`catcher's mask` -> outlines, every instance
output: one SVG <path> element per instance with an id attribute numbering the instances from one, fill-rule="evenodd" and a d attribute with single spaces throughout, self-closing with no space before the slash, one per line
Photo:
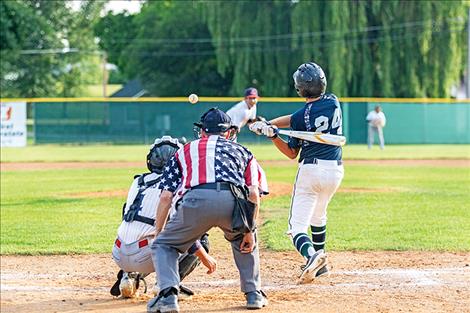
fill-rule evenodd
<path id="1" fill-rule="evenodd" d="M 149 152 L 147 155 L 147 168 L 152 172 L 160 174 L 163 172 L 164 167 L 168 161 L 183 145 L 179 141 L 179 140 L 170 136 L 165 136 L 156 139 L 154 143 L 151 147 Z"/>
<path id="2" fill-rule="evenodd" d="M 325 74 L 320 66 L 312 62 L 301 64 L 293 75 L 294 85 L 297 92 L 301 97 L 310 98 L 315 98 L 320 96 L 325 93 L 327 83 Z"/>
<path id="3" fill-rule="evenodd" d="M 231 119 L 226 113 L 222 111 L 217 108 L 212 108 L 201 116 L 200 122 L 194 123 L 194 129 L 193 127 L 194 134 L 197 139 L 201 137 L 201 130 L 203 130 L 208 134 L 217 134 L 222 136 L 227 139 L 231 140 L 235 139 L 238 131 L 238 127 L 234 125 L 231 125 Z"/>

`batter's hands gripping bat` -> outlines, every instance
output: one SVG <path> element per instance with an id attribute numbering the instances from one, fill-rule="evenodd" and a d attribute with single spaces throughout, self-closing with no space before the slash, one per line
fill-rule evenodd
<path id="1" fill-rule="evenodd" d="M 346 144 L 346 137 L 337 135 L 327 134 L 316 132 L 299 131 L 287 130 L 277 129 L 277 133 L 304 140 L 319 143 L 337 146 L 342 146 Z"/>

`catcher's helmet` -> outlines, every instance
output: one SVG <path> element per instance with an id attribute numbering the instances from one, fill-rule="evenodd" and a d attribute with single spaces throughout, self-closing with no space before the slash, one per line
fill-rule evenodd
<path id="1" fill-rule="evenodd" d="M 165 165 L 168 161 L 183 145 L 177 139 L 170 136 L 164 136 L 160 138 L 157 138 L 154 143 L 151 147 L 149 152 L 147 155 L 147 168 L 152 172 L 156 173 L 161 174 Z"/>
<path id="2" fill-rule="evenodd" d="M 301 64 L 293 75 L 293 77 L 295 88 L 299 96 L 307 98 L 313 98 L 321 96 L 325 93 L 327 83 L 325 74 L 320 66 L 312 62 Z"/>

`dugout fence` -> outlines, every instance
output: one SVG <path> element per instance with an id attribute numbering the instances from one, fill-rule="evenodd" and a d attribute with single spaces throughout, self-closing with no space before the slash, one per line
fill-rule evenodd
<path id="1" fill-rule="evenodd" d="M 133 144 L 151 143 L 156 137 L 169 134 L 178 137 L 193 138 L 193 123 L 198 121 L 203 112 L 214 106 L 226 111 L 241 98 L 217 98 L 201 97 L 197 104 L 193 105 L 184 98 L 142 98 L 138 99 L 120 98 L 86 98 L 64 99 L 55 98 L 29 99 L 2 99 L 2 102 L 13 101 L 25 101 L 32 104 L 34 143 L 39 144 L 57 143 L 62 144 L 90 144 L 94 143 Z M 443 144 L 470 143 L 470 100 L 430 99 L 341 98 L 343 113 L 343 129 L 349 143 L 355 144 L 366 143 L 367 135 L 367 124 L 365 120 L 367 113 L 377 105 L 381 106 L 387 118 L 387 124 L 384 132 L 386 144 Z M 261 98 L 258 104 L 258 114 L 268 119 L 292 113 L 304 105 L 301 98 Z M 254 135 L 244 128 L 239 136 L 239 142 L 261 143 L 267 141 L 263 137 Z"/>

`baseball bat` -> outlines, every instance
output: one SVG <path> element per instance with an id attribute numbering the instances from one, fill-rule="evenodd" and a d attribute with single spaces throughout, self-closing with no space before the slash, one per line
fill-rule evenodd
<path id="1" fill-rule="evenodd" d="M 318 143 L 331 145 L 338 146 L 342 146 L 346 144 L 346 137 L 337 135 L 327 134 L 316 132 L 299 131 L 285 130 L 279 129 L 277 133 L 297 138 L 304 140 Z"/>

